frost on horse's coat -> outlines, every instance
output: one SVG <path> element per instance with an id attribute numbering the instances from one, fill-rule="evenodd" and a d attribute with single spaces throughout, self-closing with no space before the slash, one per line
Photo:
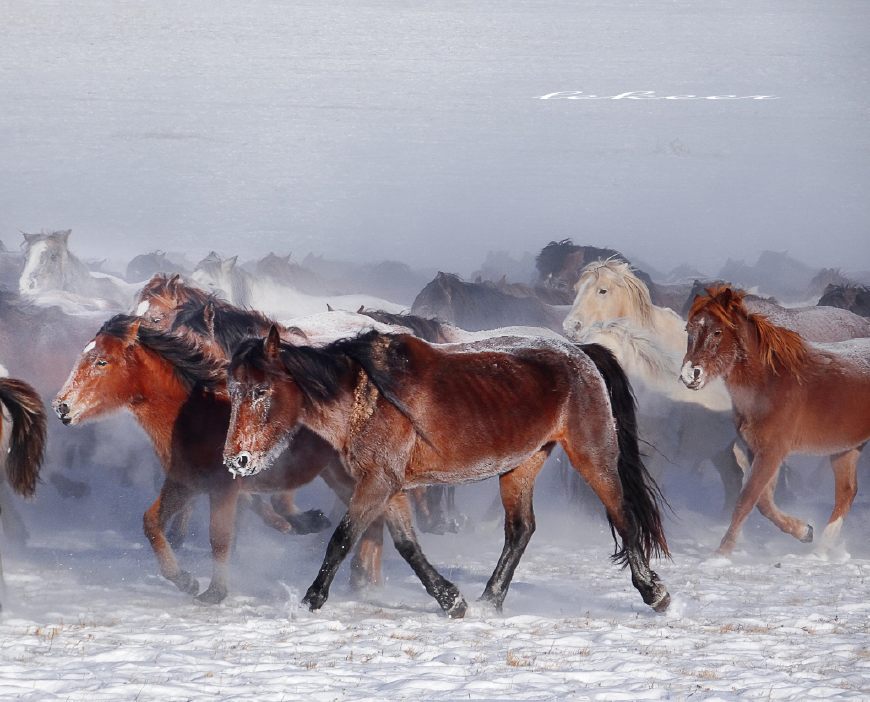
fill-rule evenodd
<path id="1" fill-rule="evenodd" d="M 564 341 L 502 337 L 469 344 L 431 345 L 410 335 L 384 335 L 374 331 L 319 348 L 284 344 L 274 327 L 265 340 L 250 339 L 237 348 L 229 369 L 233 412 L 225 449 L 225 463 L 234 474 L 251 475 L 268 468 L 273 451 L 303 426 L 319 434 L 338 450 L 356 482 L 349 510 L 330 542 L 321 571 L 304 599 L 315 610 L 327 600 L 329 586 L 346 552 L 368 525 L 382 513 L 386 518 L 398 550 L 449 616 L 463 616 L 466 604 L 456 587 L 435 571 L 420 550 L 402 497 L 404 488 L 425 484 L 449 484 L 498 476 L 506 515 L 504 551 L 483 595 L 500 608 L 513 573 L 533 531 L 532 493 L 534 480 L 557 442 L 605 505 L 611 524 L 622 540 L 616 556 L 632 568 L 632 580 L 646 603 L 659 610 L 667 608 L 669 595 L 647 563 L 651 554 L 668 552 L 657 504 L 658 490 L 644 467 L 639 453 L 633 395 L 625 374 L 609 351 L 595 344 L 579 347 Z"/>

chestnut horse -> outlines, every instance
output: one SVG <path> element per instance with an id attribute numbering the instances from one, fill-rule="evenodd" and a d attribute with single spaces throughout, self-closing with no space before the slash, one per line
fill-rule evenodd
<path id="1" fill-rule="evenodd" d="M 278 458 L 275 473 L 251 480 L 234 480 L 224 468 L 221 454 L 230 417 L 230 403 L 225 391 L 225 360 L 211 358 L 185 339 L 145 327 L 139 318 L 119 314 L 105 323 L 96 336 L 85 348 L 53 405 L 63 424 L 79 424 L 125 407 L 131 411 L 150 438 L 166 474 L 159 496 L 144 515 L 144 531 L 156 555 L 162 575 L 183 591 L 196 595 L 199 585 L 190 573 L 180 568 L 166 534 L 166 526 L 199 492 L 208 494 L 210 502 L 210 537 L 214 567 L 211 584 L 197 599 L 205 603 L 219 603 L 227 595 L 227 565 L 235 523 L 236 505 L 240 493 L 271 493 L 299 487 L 322 473 L 327 483 L 341 496 L 348 497 L 353 484 L 327 443 L 310 432 L 301 433 L 292 450 Z M 363 555 L 356 560 L 356 571 L 368 567 Z"/>
<path id="2" fill-rule="evenodd" d="M 37 392 L 26 382 L 17 379 L 0 377 L 0 401 L 11 419 L 11 428 L 5 464 L 7 480 L 14 491 L 26 497 L 34 495 L 44 455 L 46 439 L 46 416 L 42 401 Z M 2 411 L 0 411 L 0 439 L 2 437 L 6 420 Z M 0 566 L 0 585 L 2 585 L 2 566 Z"/>
<path id="3" fill-rule="evenodd" d="M 189 338 L 211 355 L 228 360 L 235 345 L 241 339 L 256 335 L 261 326 L 267 331 L 273 322 L 259 313 L 237 308 L 183 281 L 180 274 L 154 274 L 138 293 L 135 304 L 135 313 L 141 317 L 143 325 L 162 331 L 175 330 L 180 327 L 191 334 Z M 268 502 L 255 494 L 245 495 L 243 503 L 259 515 L 266 525 L 284 533 L 291 530 L 299 535 L 323 530 L 330 524 L 320 510 L 301 511 L 296 507 L 294 490 L 272 493 Z M 193 510 L 192 500 L 171 523 L 167 536 L 171 544 L 177 548 L 182 544 L 186 535 L 188 522 Z M 188 321 L 182 325 L 176 321 L 179 314 L 186 314 Z M 191 310 L 199 310 L 199 315 L 191 314 Z M 294 330 L 286 330 L 291 336 Z M 304 340 L 304 334 L 298 338 Z"/>
<path id="4" fill-rule="evenodd" d="M 647 603 L 659 612 L 667 608 L 671 597 L 647 562 L 651 554 L 668 553 L 657 502 L 658 490 L 641 461 L 636 433 L 634 400 L 628 380 L 611 354 L 600 346 L 576 347 L 567 343 L 511 338 L 435 347 L 411 335 L 387 335 L 374 331 L 318 348 L 285 344 L 274 327 L 265 340 L 245 340 L 234 354 L 229 371 L 233 411 L 224 456 L 229 470 L 236 475 L 255 475 L 270 467 L 303 426 L 317 433 L 336 448 L 356 482 L 349 509 L 329 543 L 321 570 L 302 601 L 316 611 L 327 600 L 329 587 L 347 551 L 371 522 L 385 513 L 398 550 L 448 616 L 463 616 L 467 605 L 458 590 L 427 562 L 399 500 L 404 489 L 425 485 L 474 481 L 499 476 L 505 519 L 505 546 L 482 597 L 500 609 L 515 569 L 535 527 L 532 498 L 534 480 L 557 441 L 605 505 L 612 528 L 623 540 L 614 557 L 631 567 L 633 583 Z"/>
<path id="5" fill-rule="evenodd" d="M 857 492 L 856 465 L 862 449 L 870 437 L 870 338 L 823 344 L 809 344 L 794 331 L 772 324 L 766 317 L 749 311 L 744 303 L 744 292 L 720 285 L 697 297 L 689 313 L 687 351 L 680 377 L 689 389 L 699 389 L 715 378 L 723 378 L 733 401 L 736 428 L 753 452 L 751 475 L 739 495 L 729 528 L 718 549 L 723 555 L 732 552 L 743 523 L 756 504 L 761 512 L 783 531 L 804 542 L 812 542 L 813 526 L 780 511 L 773 499 L 780 464 L 791 452 L 830 456 L 835 479 L 835 504 L 822 538 L 827 545 L 837 536 Z"/>

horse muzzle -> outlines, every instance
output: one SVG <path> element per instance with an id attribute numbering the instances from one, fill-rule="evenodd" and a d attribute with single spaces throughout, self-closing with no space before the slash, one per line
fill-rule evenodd
<path id="1" fill-rule="evenodd" d="M 259 469 L 254 462 L 252 454 L 247 451 L 242 451 L 232 456 L 225 455 L 224 460 L 225 465 L 234 478 L 249 476 L 259 472 Z"/>
<path id="2" fill-rule="evenodd" d="M 704 370 L 701 366 L 693 365 L 690 361 L 686 361 L 681 370 L 680 378 L 687 388 L 694 390 L 700 390 L 705 384 L 707 379 Z"/>
<path id="3" fill-rule="evenodd" d="M 566 318 L 563 322 L 563 331 L 568 338 L 576 340 L 580 335 L 583 329 L 583 323 L 577 319 Z"/>
<path id="4" fill-rule="evenodd" d="M 64 425 L 70 425 L 73 421 L 73 417 L 71 411 L 71 409 L 67 403 L 55 400 L 53 404 L 53 408 L 57 416 Z"/>

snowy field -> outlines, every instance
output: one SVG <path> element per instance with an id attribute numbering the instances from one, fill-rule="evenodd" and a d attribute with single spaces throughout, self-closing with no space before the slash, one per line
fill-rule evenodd
<path id="1" fill-rule="evenodd" d="M 866 499 L 858 503 L 844 530 L 847 548 L 824 560 L 812 548 L 784 537 L 756 514 L 750 520 L 742 546 L 730 561 L 710 557 L 725 525 L 682 508 L 668 527 L 675 560 L 656 564 L 674 596 L 670 612 L 658 616 L 643 604 L 624 573 L 609 563 L 610 538 L 597 509 L 582 516 L 562 499 L 554 482 L 535 499 L 540 525 L 519 568 L 502 616 L 475 602 L 463 621 L 446 620 L 392 548 L 386 548 L 385 588 L 352 593 L 343 568 L 325 608 L 315 615 L 298 605 L 322 558 L 325 536 L 278 536 L 247 514 L 233 560 L 232 595 L 219 608 L 200 607 L 159 578 L 132 505 L 110 525 L 65 529 L 45 526 L 45 522 L 83 523 L 82 513 L 101 513 L 100 504 L 66 504 L 46 489 L 42 507 L 30 504 L 25 514 L 32 532 L 29 548 L 5 553 L 7 589 L 0 629 L 0 699 L 45 700 L 135 700 L 242 699 L 257 700 L 454 699 L 865 699 L 870 692 L 870 549 L 866 541 L 870 510 Z M 500 525 L 466 509 L 478 526 L 463 535 L 423 536 L 424 550 L 470 600 L 480 594 L 501 547 Z M 204 584 L 210 571 L 206 539 L 200 533 L 180 555 Z M 820 488 L 818 501 L 801 501 L 793 509 L 819 522 L 830 502 L 828 485 Z M 487 504 L 496 485 L 485 484 L 459 494 L 461 505 Z M 330 505 L 325 493 L 315 492 L 323 507 Z"/>

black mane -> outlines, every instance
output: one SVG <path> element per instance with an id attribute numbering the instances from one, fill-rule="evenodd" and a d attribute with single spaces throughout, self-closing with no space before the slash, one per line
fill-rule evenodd
<path id="1" fill-rule="evenodd" d="M 337 340 L 323 347 L 296 346 L 282 342 L 280 346 L 280 358 L 284 369 L 291 377 L 310 403 L 319 404 L 334 399 L 340 391 L 342 382 L 355 363 L 361 367 L 380 393 L 409 420 L 419 435 L 428 442 L 406 404 L 399 398 L 397 390 L 403 377 L 407 375 L 407 360 L 402 335 L 386 334 L 374 330 L 352 337 Z M 236 350 L 230 364 L 230 374 L 241 364 L 249 365 L 265 373 L 270 372 L 263 339 L 246 339 Z"/>
<path id="2" fill-rule="evenodd" d="M 408 313 L 393 313 L 382 310 L 368 310 L 363 308 L 359 312 L 381 323 L 405 327 L 411 330 L 414 335 L 420 338 L 433 343 L 440 343 L 446 341 L 445 328 L 446 324 L 436 318 L 424 317 Z"/>
<path id="3" fill-rule="evenodd" d="M 210 304 L 214 312 L 214 338 L 223 350 L 227 357 L 231 356 L 240 343 L 246 339 L 264 336 L 275 322 L 261 313 L 253 310 L 237 307 L 211 295 L 203 301 L 193 300 L 182 304 L 172 325 L 172 331 L 176 331 L 179 327 L 184 326 L 200 336 L 210 336 L 211 332 L 205 318 L 206 307 Z"/>
<path id="4" fill-rule="evenodd" d="M 182 338 L 172 334 L 140 325 L 137 330 L 136 339 L 140 344 L 163 358 L 172 365 L 177 377 L 188 390 L 198 386 L 214 390 L 224 382 L 226 363 L 206 355 L 193 344 Z M 98 333 L 122 339 L 127 338 L 132 324 L 139 321 L 138 317 L 119 314 L 106 321 Z"/>

